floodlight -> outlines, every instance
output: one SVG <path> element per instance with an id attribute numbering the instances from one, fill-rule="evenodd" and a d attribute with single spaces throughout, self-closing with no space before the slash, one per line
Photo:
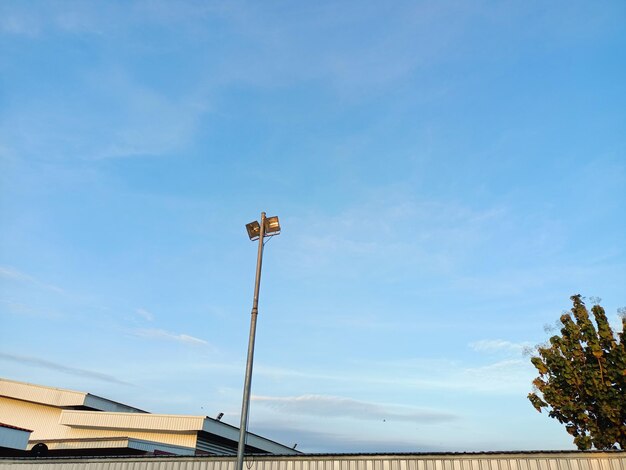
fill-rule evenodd
<path id="1" fill-rule="evenodd" d="M 258 239 L 260 236 L 260 225 L 258 221 L 254 221 L 246 225 L 246 229 L 250 239 L 253 241 Z"/>
<path id="2" fill-rule="evenodd" d="M 265 231 L 265 236 L 271 235 L 275 235 L 279 234 L 281 229 L 280 228 L 279 220 L 277 216 L 273 216 L 265 219 L 265 228 L 264 233 Z"/>

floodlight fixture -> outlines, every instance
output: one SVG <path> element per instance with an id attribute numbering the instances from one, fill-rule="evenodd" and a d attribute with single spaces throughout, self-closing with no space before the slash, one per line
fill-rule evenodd
<path id="1" fill-rule="evenodd" d="M 264 218 L 264 232 L 264 237 L 267 237 L 277 235 L 281 232 L 279 220 L 277 216 L 271 216 L 273 217 Z M 252 242 L 259 239 L 261 235 L 261 225 L 258 221 L 254 221 L 246 224 L 246 229 L 249 237 Z"/>
<path id="2" fill-rule="evenodd" d="M 265 236 L 269 236 L 278 235 L 280 232 L 280 225 L 279 220 L 277 216 L 273 216 L 265 219 Z"/>
<path id="3" fill-rule="evenodd" d="M 246 229 L 250 239 L 251 240 L 253 241 L 259 239 L 260 235 L 260 225 L 258 221 L 254 221 L 246 225 Z"/>

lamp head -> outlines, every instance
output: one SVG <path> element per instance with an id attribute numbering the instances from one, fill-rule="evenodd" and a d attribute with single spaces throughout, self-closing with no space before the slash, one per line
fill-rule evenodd
<path id="1" fill-rule="evenodd" d="M 273 216 L 265 219 L 265 226 L 264 235 L 266 236 L 275 235 L 279 234 L 281 230 L 279 220 L 277 216 Z"/>
<path id="2" fill-rule="evenodd" d="M 278 235 L 281 229 L 278 217 L 276 216 L 264 218 L 264 237 Z M 259 239 L 260 235 L 261 227 L 259 221 L 254 221 L 247 224 L 246 229 L 249 236 L 250 240 L 254 241 Z"/>
<path id="3" fill-rule="evenodd" d="M 246 229 L 250 239 L 251 240 L 253 241 L 258 239 L 260 235 L 260 225 L 258 221 L 253 221 L 253 222 L 246 224 Z"/>

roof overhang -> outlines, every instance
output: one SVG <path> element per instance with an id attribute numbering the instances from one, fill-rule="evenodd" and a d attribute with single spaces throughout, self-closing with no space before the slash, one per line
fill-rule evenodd
<path id="1" fill-rule="evenodd" d="M 84 392 L 56 388 L 9 380 L 0 377 L 0 395 L 8 398 L 61 408 L 84 407 L 102 411 L 117 412 L 146 413 L 145 411 L 91 394 Z"/>
<path id="2" fill-rule="evenodd" d="M 125 429 L 135 431 L 141 431 L 175 433 L 183 433 L 196 432 L 203 429 L 203 421 L 207 418 L 200 416 L 170 415 L 142 413 L 121 413 L 92 411 L 62 410 L 59 420 L 59 424 L 77 428 L 84 428 L 118 430 Z"/>
<path id="3" fill-rule="evenodd" d="M 252 447 L 259 449 L 272 454 L 282 455 L 287 454 L 299 454 L 300 452 L 294 449 L 271 440 L 248 432 L 246 438 L 246 445 Z M 238 443 L 239 437 L 239 429 L 235 427 L 219 421 L 211 419 L 205 419 L 202 430 L 208 433 L 216 435 L 233 441 Z"/>
<path id="4" fill-rule="evenodd" d="M 195 455 L 195 448 L 179 446 L 134 438 L 124 437 L 111 437 L 109 438 L 92 438 L 70 439 L 62 439 L 40 440 L 34 441 L 29 444 L 29 449 L 33 447 L 36 443 L 44 443 L 50 451 L 76 450 L 89 449 L 130 449 L 149 453 L 160 452 L 179 455 Z"/>

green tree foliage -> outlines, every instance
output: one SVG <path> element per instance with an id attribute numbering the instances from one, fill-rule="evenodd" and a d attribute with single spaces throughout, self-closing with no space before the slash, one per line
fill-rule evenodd
<path id="1" fill-rule="evenodd" d="M 591 309 L 595 323 L 591 319 L 588 311 L 579 294 L 571 297 L 573 304 L 572 312 L 563 314 L 560 319 L 562 326 L 560 334 L 551 337 L 548 344 L 537 349 L 537 355 L 530 359 L 540 374 L 533 382 L 536 393 L 530 393 L 527 398 L 539 412 L 546 407 L 549 416 L 558 420 L 574 438 L 574 442 L 580 450 L 595 449 L 610 449 L 617 446 L 626 451 L 626 315 L 622 319 L 622 331 L 616 337 L 609 324 L 603 308 L 596 304 Z"/>

